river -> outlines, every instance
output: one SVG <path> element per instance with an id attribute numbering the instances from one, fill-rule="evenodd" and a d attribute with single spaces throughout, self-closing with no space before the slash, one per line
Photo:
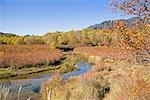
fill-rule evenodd
<path id="1" fill-rule="evenodd" d="M 1 87 L 5 86 L 10 88 L 12 95 L 17 95 L 20 87 L 21 90 L 20 95 L 32 92 L 35 93 L 39 93 L 40 89 L 41 83 L 49 79 L 51 78 L 49 77 L 51 77 L 55 74 L 49 73 L 51 74 L 42 75 L 32 78 L 23 79 L 11 80 L 1 83 L 0 82 L 0 87 Z M 75 64 L 75 65 L 77 69 L 78 70 L 62 74 L 61 76 L 63 80 L 65 80 L 72 76 L 78 76 L 90 70 L 91 66 L 90 64 L 84 61 L 82 61 Z"/>

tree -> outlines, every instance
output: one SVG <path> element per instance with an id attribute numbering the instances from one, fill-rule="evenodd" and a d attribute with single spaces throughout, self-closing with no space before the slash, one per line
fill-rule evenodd
<path id="1" fill-rule="evenodd" d="M 120 11 L 124 13 L 125 14 L 129 14 L 136 15 L 140 17 L 142 18 L 140 19 L 144 19 L 134 23 L 131 23 L 133 24 L 129 26 L 133 26 L 127 30 L 126 26 L 126 22 L 122 21 L 117 21 L 117 19 L 114 23 L 114 29 L 118 30 L 120 34 L 120 36 L 123 40 L 122 41 L 127 43 L 125 44 L 133 45 L 131 46 L 135 48 L 136 49 L 141 49 L 139 48 L 149 49 L 149 44 L 148 46 L 145 40 L 147 39 L 144 37 L 150 38 L 149 35 L 150 35 L 149 30 L 150 32 L 150 22 L 149 24 L 150 16 L 150 1 L 148 0 L 121 0 L 123 1 L 116 0 L 112 0 L 112 2 L 111 4 L 113 8 L 114 9 L 118 11 Z M 136 45 L 135 43 L 136 41 Z"/>
<path id="2" fill-rule="evenodd" d="M 123 12 L 124 14 L 128 14 L 137 15 L 143 18 L 145 18 L 149 20 L 150 18 L 150 0 L 112 0 L 112 3 L 111 4 L 114 10 L 118 10 Z"/>
<path id="3" fill-rule="evenodd" d="M 148 0 L 123 0 L 121 1 L 113 0 L 111 4 L 114 10 L 120 11 L 124 13 L 125 14 L 137 15 L 138 16 L 144 21 L 138 21 L 140 22 L 133 23 L 132 27 L 128 29 L 127 27 L 126 29 L 126 23 L 122 21 L 115 21 L 114 25 L 114 29 L 119 33 L 121 40 L 121 44 L 125 44 L 126 45 L 122 47 L 124 47 L 128 46 L 136 52 L 136 56 L 138 60 L 138 62 L 145 62 L 145 61 L 149 63 L 150 61 L 150 55 L 149 57 L 150 49 L 150 45 L 147 41 L 150 37 L 150 5 L 150 1 Z"/>
<path id="4" fill-rule="evenodd" d="M 19 38 L 16 42 L 16 44 L 25 44 L 24 39 L 25 38 Z"/>

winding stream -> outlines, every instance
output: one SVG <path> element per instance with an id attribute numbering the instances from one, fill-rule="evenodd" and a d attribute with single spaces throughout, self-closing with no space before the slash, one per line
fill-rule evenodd
<path id="1" fill-rule="evenodd" d="M 22 79 L 14 80 L 9 80 L 8 82 L 0 83 L 0 86 L 5 86 L 10 87 L 11 91 L 14 91 L 12 92 L 13 94 L 11 95 L 17 95 L 18 93 L 18 91 L 21 85 L 21 94 L 29 93 L 30 92 L 39 93 L 40 89 L 41 83 L 47 80 L 52 76 L 55 74 L 50 73 L 52 74 L 41 75 L 35 78 Z M 91 66 L 88 62 L 82 61 L 77 63 L 75 64 L 77 65 L 75 65 L 77 69 L 78 70 L 62 74 L 62 79 L 65 80 L 72 76 L 77 76 L 82 74 L 90 70 Z"/>

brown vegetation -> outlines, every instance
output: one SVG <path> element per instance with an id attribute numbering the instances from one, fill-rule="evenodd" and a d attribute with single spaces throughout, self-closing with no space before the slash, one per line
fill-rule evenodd
<path id="1" fill-rule="evenodd" d="M 49 44 L 53 47 L 58 47 L 55 45 L 64 45 L 87 46 L 92 46 L 90 47 L 79 47 L 75 48 L 74 52 L 83 54 L 87 57 L 95 60 L 96 61 L 90 61 L 94 64 L 90 71 L 80 76 L 73 77 L 67 80 L 61 80 L 61 76 L 57 75 L 42 84 L 41 90 L 40 92 L 42 100 L 76 100 L 80 99 L 89 100 L 99 100 L 97 99 L 112 100 L 149 100 L 150 98 L 150 41 L 149 43 L 150 36 L 149 13 L 150 15 L 149 6 L 149 0 L 125 0 L 117 2 L 117 0 L 113 0 L 112 7 L 126 14 L 138 15 L 146 21 L 140 22 L 132 23 L 130 28 L 126 28 L 126 24 L 124 21 L 120 21 L 116 20 L 113 24 L 114 24 L 114 29 L 110 31 L 104 30 L 88 30 L 74 31 L 66 32 L 62 34 L 62 32 L 48 33 L 41 38 L 37 39 L 28 37 L 28 39 L 24 39 L 18 40 L 18 43 L 23 44 L 26 42 L 26 44 L 42 44 L 44 43 Z M 38 48 L 35 46 L 30 47 L 28 46 L 23 46 L 19 48 L 15 46 L 9 46 L 1 45 L 0 50 L 0 61 L 1 67 L 10 67 L 15 68 L 26 67 L 30 65 L 35 66 L 41 64 L 45 64 L 47 65 L 61 58 L 62 54 L 58 50 L 50 49 L 49 50 L 46 46 Z M 76 60 L 68 57 L 69 63 L 65 63 L 61 65 L 62 72 L 67 72 L 67 70 L 74 70 L 69 66 L 73 66 Z M 8 40 L 4 38 L 0 41 L 6 43 L 10 44 L 14 42 Z M 40 41 L 44 38 L 44 42 Z M 143 64 L 144 61 L 147 64 Z M 91 47 L 96 46 L 98 47 Z"/>
<path id="2" fill-rule="evenodd" d="M 39 65 L 48 65 L 54 63 L 54 61 L 56 61 L 63 57 L 63 55 L 60 51 L 55 49 L 51 49 L 49 46 L 43 45 L 31 45 L 33 46 L 29 45 L 0 45 L 0 67 L 3 68 L 9 67 L 12 68 L 18 68 L 27 67 L 31 67 Z"/>
<path id="3" fill-rule="evenodd" d="M 133 55 L 131 51 L 127 51 L 123 49 L 121 49 L 117 47 L 111 47 L 105 46 L 102 46 L 98 47 L 81 47 L 75 48 L 75 50 L 73 51 L 83 53 L 87 55 L 88 56 L 98 56 L 102 58 L 107 58 L 112 57 L 113 59 L 122 60 L 128 60 L 126 59 L 131 60 L 132 59 L 133 61 Z"/>
<path id="4" fill-rule="evenodd" d="M 127 100 L 125 99 L 134 100 L 149 100 L 150 98 L 150 68 L 148 66 L 130 65 L 132 66 L 127 66 L 127 68 L 121 67 L 117 69 L 113 72 L 113 70 L 107 77 L 107 79 L 110 79 L 111 87 L 110 85 L 111 90 L 109 94 L 108 94 L 104 100 L 111 100 L 109 99 L 116 100 L 120 99 L 123 100 Z"/>
<path id="5" fill-rule="evenodd" d="M 97 48 L 92 48 L 92 50 L 87 47 L 85 49 L 83 46 L 81 50 L 81 48 L 77 50 L 81 51 L 90 56 L 92 55 L 102 57 L 104 58 L 96 62 L 94 66 L 93 65 L 92 70 L 85 74 L 85 78 L 86 76 L 89 77 L 96 76 L 98 80 L 101 76 L 101 78 L 108 82 L 110 90 L 108 94 L 106 96 L 105 94 L 104 100 L 124 100 L 128 99 L 135 100 L 133 99 L 140 100 L 149 100 L 150 98 L 150 89 L 149 91 L 150 85 L 150 77 L 149 79 L 150 72 L 149 65 L 139 65 L 133 58 L 136 56 L 131 53 L 132 52 L 125 52 L 125 51 L 118 48 L 103 47 L 99 47 L 99 51 L 97 46 Z M 118 54 L 120 54 L 123 56 L 118 56 Z M 117 57 L 119 59 L 113 59 Z M 124 60 L 121 59 L 124 58 Z"/>
<path id="6" fill-rule="evenodd" d="M 136 56 L 135 56 L 138 62 L 142 64 L 149 63 L 150 63 L 150 55 L 149 57 L 150 51 L 150 44 L 149 40 L 150 36 L 150 17 L 150 5 L 149 7 L 150 1 L 148 0 L 126 0 L 120 1 L 116 0 L 112 0 L 112 5 L 113 9 L 123 12 L 125 14 L 137 15 L 138 16 L 142 19 L 144 19 L 145 20 L 135 22 L 130 25 L 131 26 L 128 30 L 126 27 L 126 23 L 122 21 L 116 21 L 114 24 L 114 30 L 118 33 L 120 42 L 120 46 L 126 49 L 134 50 Z"/>
<path id="7" fill-rule="evenodd" d="M 90 76 L 73 77 L 65 81 L 61 81 L 60 78 L 60 76 L 55 76 L 50 80 L 42 84 L 41 93 L 41 100 L 69 100 L 67 99 L 74 100 L 79 100 L 77 99 L 84 100 L 91 100 L 102 99 L 107 92 L 109 91 L 109 86 L 108 88 L 107 82 L 106 82 L 102 79 L 95 76 L 90 75 Z"/>
<path id="8" fill-rule="evenodd" d="M 150 77 L 149 79 L 150 72 L 149 65 L 143 66 L 145 65 L 140 65 L 134 60 L 134 56 L 131 52 L 118 48 L 104 46 L 102 47 L 81 47 L 75 48 L 74 52 L 79 53 L 83 53 L 88 57 L 93 56 L 97 56 L 101 58 L 101 59 L 95 62 L 91 70 L 84 74 L 79 77 L 73 77 L 68 80 L 64 81 L 60 80 L 59 76 L 55 76 L 54 79 L 51 79 L 46 82 L 42 84 L 41 92 L 42 100 L 49 100 L 47 99 L 56 100 L 62 100 L 62 99 L 66 100 L 71 99 L 76 100 L 80 99 L 89 100 L 95 100 L 100 99 L 108 100 L 113 99 L 111 100 L 116 100 L 123 99 L 121 100 L 131 99 L 142 100 L 140 99 L 146 100 L 150 99 L 150 89 L 149 91 L 150 83 Z M 57 86 L 53 86 L 52 83 L 58 83 Z"/>

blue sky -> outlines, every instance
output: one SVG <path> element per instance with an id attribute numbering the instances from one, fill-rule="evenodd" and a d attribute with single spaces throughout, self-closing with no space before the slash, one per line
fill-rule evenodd
<path id="1" fill-rule="evenodd" d="M 109 6 L 110 0 L 0 0 L 0 31 L 3 32 L 9 32 L 14 33 L 20 35 L 33 34 L 38 35 L 42 35 L 46 33 L 46 32 L 61 31 L 68 31 L 74 29 L 74 30 L 86 28 L 87 27 L 94 24 L 101 23 L 102 21 L 114 19 L 123 18 L 128 18 L 131 16 L 123 16 L 119 13 L 113 13 Z"/>

